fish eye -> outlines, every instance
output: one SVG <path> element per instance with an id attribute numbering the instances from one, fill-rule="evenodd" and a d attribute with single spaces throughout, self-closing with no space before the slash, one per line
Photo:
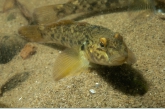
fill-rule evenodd
<path id="1" fill-rule="evenodd" d="M 100 41 L 100 46 L 103 47 L 105 47 L 103 43 L 101 42 Z"/>
<path id="2" fill-rule="evenodd" d="M 106 47 L 107 45 L 107 39 L 105 38 L 100 38 L 100 46 L 102 47 Z"/>

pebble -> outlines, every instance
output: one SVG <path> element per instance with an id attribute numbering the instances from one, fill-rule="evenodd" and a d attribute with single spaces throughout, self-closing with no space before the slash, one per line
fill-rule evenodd
<path id="1" fill-rule="evenodd" d="M 162 69 L 165 71 L 165 68 Z"/>
<path id="2" fill-rule="evenodd" d="M 5 64 L 9 62 L 19 51 L 20 53 L 20 51 L 26 43 L 26 41 L 21 38 L 17 35 L 15 35 L 5 34 L 1 33 L 0 38 L 0 64 Z"/>
<path id="3" fill-rule="evenodd" d="M 24 59 L 26 59 L 32 55 L 36 52 L 36 47 L 32 45 L 28 44 L 26 44 L 22 50 L 21 49 L 20 56 Z"/>
<path id="4" fill-rule="evenodd" d="M 97 92 L 93 89 L 91 89 L 89 90 L 91 94 L 95 94 Z"/>
<path id="5" fill-rule="evenodd" d="M 95 83 L 95 85 L 97 88 L 101 85 L 99 83 Z"/>

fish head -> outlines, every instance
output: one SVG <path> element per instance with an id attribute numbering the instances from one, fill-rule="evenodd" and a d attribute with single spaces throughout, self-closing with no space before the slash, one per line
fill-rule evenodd
<path id="1" fill-rule="evenodd" d="M 134 55 L 127 47 L 124 41 L 123 42 L 123 37 L 118 33 L 117 33 L 112 37 L 102 37 L 102 36 L 96 41 L 92 43 L 88 42 L 85 47 L 85 51 L 87 59 L 91 62 L 96 64 L 110 66 L 114 66 L 121 65 L 125 62 L 127 62 L 129 64 L 133 64 L 136 60 Z"/>

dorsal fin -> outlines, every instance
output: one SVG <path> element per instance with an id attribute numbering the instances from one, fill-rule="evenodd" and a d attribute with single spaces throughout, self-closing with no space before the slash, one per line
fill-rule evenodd
<path id="1" fill-rule="evenodd" d="M 76 23 L 72 20 L 63 20 L 61 21 L 47 24 L 46 27 L 48 28 L 52 28 L 57 26 L 66 25 L 70 25 Z"/>
<path id="2" fill-rule="evenodd" d="M 80 26 L 83 26 L 89 23 L 85 22 L 78 22 L 71 20 L 62 20 L 57 22 L 51 23 L 46 25 L 47 28 L 52 28 L 57 26 L 68 25 L 76 24 Z"/>

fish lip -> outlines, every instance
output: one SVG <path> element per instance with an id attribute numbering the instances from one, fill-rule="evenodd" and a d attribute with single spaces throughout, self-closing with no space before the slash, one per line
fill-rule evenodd
<path id="1" fill-rule="evenodd" d="M 89 48 L 85 48 L 84 51 L 86 52 L 86 56 L 90 62 L 101 65 L 112 66 L 122 65 L 127 59 L 128 56 L 126 52 L 124 53 L 120 52 L 113 56 L 108 53 L 107 51 L 103 50 L 101 51 L 104 51 L 106 56 L 104 57 L 108 58 L 103 62 L 99 62 L 99 61 L 94 59 L 95 55 L 94 56 L 93 52 L 91 52 Z M 97 46 L 96 48 L 93 48 L 92 51 L 96 50 L 97 48 L 98 50 Z"/>
<path id="2" fill-rule="evenodd" d="M 109 62 L 111 62 L 111 64 L 115 66 L 115 65 L 118 66 L 116 65 L 121 65 L 127 60 L 127 56 L 125 55 L 120 56 L 122 55 L 115 57 L 114 56 L 111 60 L 109 57 Z"/>

